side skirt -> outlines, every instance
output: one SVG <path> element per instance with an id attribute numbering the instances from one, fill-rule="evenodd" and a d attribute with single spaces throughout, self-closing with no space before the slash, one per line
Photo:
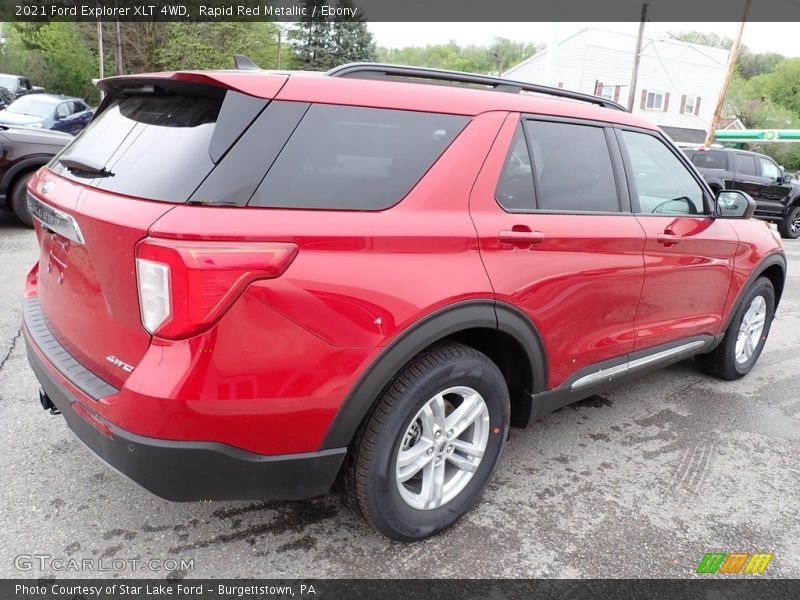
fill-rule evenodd
<path id="1" fill-rule="evenodd" d="M 711 351 L 720 343 L 724 334 L 718 336 L 704 335 L 687 338 L 629 354 L 625 356 L 595 364 L 579 371 L 557 388 L 534 395 L 532 399 L 532 411 L 529 422 L 537 420 L 556 410 L 573 403 L 695 355 Z"/>

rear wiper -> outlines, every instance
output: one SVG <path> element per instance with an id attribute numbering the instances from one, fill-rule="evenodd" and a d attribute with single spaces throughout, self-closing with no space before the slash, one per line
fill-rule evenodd
<path id="1" fill-rule="evenodd" d="M 59 157 L 58 161 L 73 173 L 79 176 L 84 174 L 89 176 L 100 177 L 107 177 L 115 175 L 106 169 L 103 164 L 84 157 L 79 157 L 71 155 Z"/>

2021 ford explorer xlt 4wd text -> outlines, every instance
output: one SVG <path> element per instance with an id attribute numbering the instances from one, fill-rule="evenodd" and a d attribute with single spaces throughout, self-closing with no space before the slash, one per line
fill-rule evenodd
<path id="1" fill-rule="evenodd" d="M 347 502 L 381 533 L 403 541 L 423 538 L 448 527 L 475 504 L 498 464 L 511 425 L 525 426 L 548 412 L 623 380 L 695 354 L 711 373 L 730 380 L 749 373 L 761 352 L 783 289 L 786 263 L 777 234 L 751 216 L 755 203 L 741 191 L 724 191 L 716 199 L 683 154 L 651 124 L 602 99 L 491 78 L 387 66 L 349 65 L 320 76 L 252 71 L 189 72 L 105 79 L 99 84 L 106 96 L 93 123 L 31 181 L 29 201 L 42 253 L 28 278 L 23 305 L 29 361 L 42 386 L 41 403 L 58 413 L 93 452 L 152 492 L 170 500 L 274 498 L 295 499 L 328 493 L 337 482 Z"/>

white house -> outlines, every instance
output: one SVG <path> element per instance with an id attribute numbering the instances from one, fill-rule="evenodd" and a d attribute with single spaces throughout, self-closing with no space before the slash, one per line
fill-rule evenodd
<path id="1" fill-rule="evenodd" d="M 661 40 L 644 37 L 642 46 L 637 85 L 634 94 L 633 112 L 642 114 L 658 125 L 677 142 L 703 142 L 723 81 L 729 51 L 670 39 Z M 627 106 L 637 36 L 590 27 L 582 30 L 559 43 L 554 51 L 548 48 L 508 70 L 503 75 L 510 79 L 555 86 L 605 97 Z"/>

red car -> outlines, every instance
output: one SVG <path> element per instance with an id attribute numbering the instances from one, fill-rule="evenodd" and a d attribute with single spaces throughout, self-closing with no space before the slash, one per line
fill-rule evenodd
<path id="1" fill-rule="evenodd" d="M 719 377 L 733 380 L 749 372 L 760 355 L 784 286 L 786 262 L 777 232 L 751 217 L 755 203 L 741 191 L 712 192 L 686 158 L 656 127 L 601 98 L 491 77 L 359 63 L 318 75 L 248 71 L 185 72 L 109 78 L 99 83 L 106 96 L 93 123 L 30 182 L 29 201 L 42 257 L 28 276 L 24 305 L 25 338 L 44 407 L 62 414 L 77 436 L 112 466 L 160 497 L 178 501 L 263 498 L 296 499 L 325 494 L 338 482 L 347 501 L 378 531 L 397 540 L 422 539 L 451 525 L 477 502 L 499 462 L 511 425 L 524 427 L 544 414 L 634 376 L 691 356 Z"/>

